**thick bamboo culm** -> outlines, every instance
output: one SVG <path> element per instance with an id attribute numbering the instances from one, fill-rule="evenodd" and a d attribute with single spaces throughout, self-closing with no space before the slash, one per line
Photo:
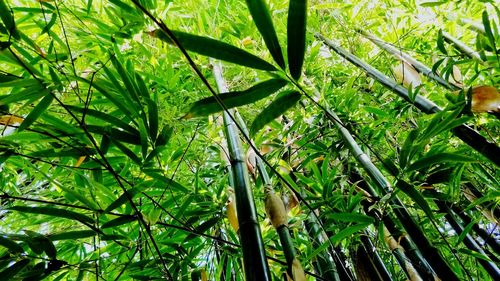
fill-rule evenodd
<path id="1" fill-rule="evenodd" d="M 292 275 L 294 263 L 297 264 L 298 260 L 294 245 L 290 234 L 288 226 L 285 224 L 276 228 L 277 233 L 278 233 L 283 250 L 286 260 L 288 268 L 288 272 L 291 277 Z M 260 157 L 255 156 L 255 160 L 258 171 L 261 177 L 263 186 L 265 187 L 267 196 L 273 196 L 267 193 L 271 192 L 275 193 L 269 176 L 265 167 L 265 165 Z M 249 132 L 244 121 L 239 114 L 237 110 L 235 110 L 234 115 L 242 130 L 244 134 L 249 135 Z M 280 198 L 279 201 L 283 204 Z"/>
<path id="2" fill-rule="evenodd" d="M 364 30 L 358 29 L 357 31 L 365 37 L 381 48 L 400 60 L 405 61 L 411 65 L 419 72 L 431 79 L 435 81 L 446 88 L 450 90 L 458 90 L 460 88 L 450 83 L 440 76 L 435 73 L 427 66 L 406 53 L 399 50 L 391 44 L 386 42 L 370 33 Z"/>
<path id="3" fill-rule="evenodd" d="M 478 33 L 485 34 L 485 30 L 483 26 L 480 24 L 469 19 L 459 17 L 459 22 L 462 24 L 467 26 L 472 30 Z"/>
<path id="4" fill-rule="evenodd" d="M 271 280 L 271 276 L 267 261 L 254 201 L 244 157 L 242 145 L 238 133 L 238 129 L 228 114 L 228 112 L 224 112 L 223 116 L 228 147 L 234 180 L 234 191 L 236 200 L 237 214 L 239 225 L 239 230 L 246 280 L 256 281 Z M 213 66 L 215 79 L 220 93 L 227 92 L 227 88 L 222 77 L 222 72 L 220 64 L 214 63 Z"/>
<path id="5" fill-rule="evenodd" d="M 425 113 L 428 114 L 436 113 L 443 110 L 441 108 L 431 101 L 422 96 L 418 95 L 416 96 L 414 101 L 409 97 L 408 90 L 376 69 L 365 63 L 355 56 L 348 52 L 320 34 L 316 33 L 316 37 L 319 39 L 331 49 L 359 68 L 365 71 L 370 76 L 395 93 Z M 459 138 L 498 166 L 500 166 L 500 148 L 495 144 L 490 142 L 476 131 L 464 124 L 453 129 L 452 132 Z"/>
<path id="6" fill-rule="evenodd" d="M 387 281 L 391 281 L 394 280 L 389 271 L 386 267 L 379 254 L 376 248 L 373 244 L 368 235 L 366 231 L 364 233 L 360 238 L 364 248 L 366 252 L 369 256 L 375 270 L 376 270 L 377 274 L 381 280 Z"/>
<path id="7" fill-rule="evenodd" d="M 458 39 L 454 37 L 450 34 L 442 30 L 442 34 L 445 41 L 453 45 L 457 50 L 480 63 L 483 64 L 485 63 L 483 59 L 481 57 L 478 52 L 469 47 Z"/>
<path id="8" fill-rule="evenodd" d="M 433 266 L 434 272 L 448 280 L 459 280 L 456 275 L 434 246 L 430 243 L 422 231 L 412 218 L 407 210 L 397 196 L 394 196 L 391 202 L 395 207 L 393 211 L 408 233 L 414 240 L 420 250 L 425 253 L 427 258 Z M 393 190 L 389 182 L 376 166 L 372 163 L 370 159 L 361 149 L 348 130 L 344 126 L 337 115 L 327 108 L 325 108 L 327 115 L 338 129 L 340 132 L 345 142 L 356 159 L 384 194 Z M 321 96 L 309 81 L 305 78 L 306 83 L 313 88 L 316 96 Z M 376 194 L 372 194 L 374 197 Z"/>

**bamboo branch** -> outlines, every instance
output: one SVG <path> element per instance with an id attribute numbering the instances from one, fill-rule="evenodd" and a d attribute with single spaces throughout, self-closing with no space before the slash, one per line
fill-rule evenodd
<path id="1" fill-rule="evenodd" d="M 442 34 L 445 41 L 453 45 L 453 47 L 462 53 L 471 58 L 482 64 L 485 64 L 485 62 L 481 57 L 478 52 L 475 51 L 471 48 L 466 45 L 458 39 L 454 37 L 450 34 L 442 30 Z"/>

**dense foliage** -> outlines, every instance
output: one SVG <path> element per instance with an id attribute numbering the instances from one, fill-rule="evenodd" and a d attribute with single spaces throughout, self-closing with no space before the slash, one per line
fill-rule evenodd
<path id="1" fill-rule="evenodd" d="M 0 280 L 259 280 L 435 280 L 494 280 L 499 277 L 500 241 L 499 219 L 500 137 L 500 7 L 492 1 L 415 0 L 309 1 L 300 0 L 194 1 L 122 0 L 100 1 L 0 0 Z"/>

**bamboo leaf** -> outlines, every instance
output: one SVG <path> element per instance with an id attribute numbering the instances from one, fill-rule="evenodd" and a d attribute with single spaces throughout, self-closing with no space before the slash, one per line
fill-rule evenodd
<path id="1" fill-rule="evenodd" d="M 8 249 L 11 253 L 15 254 L 24 252 L 23 248 L 15 242 L 10 239 L 0 235 L 0 246 L 2 246 Z"/>
<path id="2" fill-rule="evenodd" d="M 110 212 L 119 207 L 125 203 L 128 202 L 129 198 L 129 196 L 131 200 L 136 194 L 140 192 L 140 190 L 136 187 L 134 187 L 130 189 L 125 193 L 124 193 L 117 199 L 108 206 L 104 211 L 105 213 Z"/>
<path id="3" fill-rule="evenodd" d="M 444 44 L 444 39 L 442 30 L 439 30 L 438 35 L 437 42 L 437 46 L 440 51 L 444 54 L 445 54 L 446 56 L 447 52 L 446 48 Z"/>
<path id="4" fill-rule="evenodd" d="M 306 47 L 306 37 L 307 15 L 307 0 L 291 0 L 289 6 L 287 28 L 288 46 L 287 44 L 288 56 L 288 62 L 291 75 L 296 81 L 300 78 Z"/>
<path id="5" fill-rule="evenodd" d="M 136 154 L 136 153 L 131 150 L 124 145 L 118 141 L 116 141 L 113 139 L 111 139 L 114 145 L 118 147 L 124 154 L 137 164 L 140 165 L 141 165 L 142 161 L 141 160 Z"/>
<path id="6" fill-rule="evenodd" d="M 330 213 L 332 214 L 328 214 L 328 217 L 334 220 L 343 222 L 362 223 L 374 223 L 374 219 L 371 217 L 366 215 L 355 213 Z"/>
<path id="7" fill-rule="evenodd" d="M 431 155 L 426 155 L 420 158 L 414 162 L 408 167 L 406 171 L 411 171 L 420 170 L 429 167 L 436 164 L 454 162 L 474 162 L 478 161 L 474 158 L 456 153 L 441 152 L 443 153 L 438 153 Z"/>
<path id="8" fill-rule="evenodd" d="M 86 125 L 87 130 L 90 132 L 108 136 L 108 137 L 112 137 L 114 141 L 119 141 L 131 144 L 137 145 L 141 144 L 140 138 L 139 134 L 135 135 L 125 131 L 122 131 L 116 128 L 107 126 Z"/>
<path id="9" fill-rule="evenodd" d="M 0 272 L 0 276 L 1 276 L 3 280 L 12 280 L 12 278 L 16 275 L 30 263 L 30 260 L 28 259 L 23 259 L 15 263 L 9 267 Z"/>
<path id="10" fill-rule="evenodd" d="M 250 134 L 253 135 L 259 130 L 265 126 L 265 125 L 281 115 L 296 104 L 300 100 L 301 96 L 299 92 L 295 91 L 289 91 L 280 96 L 276 99 L 257 116 L 254 120 L 251 126 L 250 130 Z"/>
<path id="11" fill-rule="evenodd" d="M 202 55 L 248 67 L 268 71 L 275 71 L 276 69 L 273 65 L 258 57 L 243 50 L 226 43 L 205 37 L 190 34 L 179 31 L 172 31 L 174 35 L 179 41 L 185 49 Z M 150 33 L 153 36 L 169 44 L 173 44 L 173 42 L 162 30 L 156 30 Z"/>
<path id="12" fill-rule="evenodd" d="M 69 240 L 73 240 L 85 238 L 92 237 L 96 235 L 96 232 L 92 230 L 77 230 L 75 231 L 71 231 L 52 234 L 48 235 L 47 237 L 52 241 Z"/>
<path id="13" fill-rule="evenodd" d="M 283 69 L 285 68 L 285 64 L 282 53 L 269 11 L 266 4 L 264 0 L 246 0 L 247 5 L 254 21 L 265 42 L 266 45 L 276 63 Z"/>
<path id="14" fill-rule="evenodd" d="M 485 33 L 492 47 L 495 47 L 496 45 L 495 38 L 491 28 L 491 24 L 490 23 L 488 14 L 486 10 L 482 12 L 482 20 L 484 27 Z"/>
<path id="15" fill-rule="evenodd" d="M 9 32 L 14 38 L 19 39 L 20 39 L 19 33 L 17 31 L 15 23 L 14 18 L 9 8 L 6 4 L 4 0 L 0 0 L 0 17 L 2 20 L 5 26 Z"/>
<path id="16" fill-rule="evenodd" d="M 355 225 L 347 227 L 337 233 L 332 237 L 330 239 L 331 243 L 336 244 L 340 242 L 344 239 L 359 231 L 360 231 L 368 227 L 371 223 L 360 223 Z"/>
<path id="17" fill-rule="evenodd" d="M 219 97 L 228 109 L 252 103 L 267 97 L 282 88 L 287 84 L 286 80 L 279 78 L 274 78 L 257 84 L 246 90 L 224 93 L 220 94 Z M 193 104 L 184 118 L 189 118 L 209 115 L 223 110 L 222 108 L 213 96 L 198 101 Z"/>
<path id="18" fill-rule="evenodd" d="M 136 221 L 136 217 L 132 216 L 122 216 L 115 219 L 109 221 L 105 223 L 101 226 L 101 229 L 109 228 L 122 225 L 128 223 L 135 221 Z"/>
<path id="19" fill-rule="evenodd" d="M 52 93 L 48 92 L 45 96 L 31 111 L 26 117 L 25 119 L 20 125 L 18 129 L 19 132 L 25 129 L 35 122 L 38 118 L 50 105 L 54 99 L 54 95 Z"/>
<path id="20" fill-rule="evenodd" d="M 157 102 L 151 99 L 147 99 L 148 108 L 149 134 L 150 138 L 152 141 L 156 141 L 157 136 L 158 132 L 158 126 L 159 122 L 158 111 Z"/>
<path id="21" fill-rule="evenodd" d="M 13 206 L 7 209 L 16 211 L 21 212 L 36 214 L 40 214 L 57 217 L 77 220 L 85 224 L 93 224 L 94 220 L 87 216 L 76 212 L 58 208 L 48 207 L 39 207 L 17 206 Z"/>
<path id="22" fill-rule="evenodd" d="M 87 109 L 75 106 L 69 105 L 66 106 L 69 110 L 74 111 L 81 113 L 85 113 L 85 114 L 99 119 L 115 126 L 124 130 L 125 130 L 134 135 L 139 135 L 139 131 L 135 128 L 116 117 L 112 115 L 96 110 L 87 108 Z"/>
<path id="23" fill-rule="evenodd" d="M 420 192 L 417 190 L 411 185 L 404 181 L 400 180 L 396 182 L 396 186 L 412 199 L 426 214 L 429 218 L 433 219 L 434 217 L 433 213 L 427 202 Z"/>
<path id="24" fill-rule="evenodd" d="M 27 230 L 23 230 L 31 239 L 27 241 L 29 246 L 35 251 L 32 247 L 32 246 L 37 247 L 42 251 L 46 253 L 49 258 L 54 259 L 55 259 L 57 255 L 57 251 L 54 245 L 51 240 L 50 240 L 45 236 L 41 234 L 31 231 Z M 39 254 L 42 252 L 38 253 Z"/>

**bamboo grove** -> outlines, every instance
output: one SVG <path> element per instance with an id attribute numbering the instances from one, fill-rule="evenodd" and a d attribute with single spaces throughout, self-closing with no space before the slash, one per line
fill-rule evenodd
<path id="1" fill-rule="evenodd" d="M 330 280 L 334 281 L 355 280 L 500 280 L 500 182 L 500 28 L 500 8 L 492 1 L 335 1 L 275 0 L 173 1 L 141 0 L 78 1 L 26 1 L 0 0 L 0 280 Z"/>

